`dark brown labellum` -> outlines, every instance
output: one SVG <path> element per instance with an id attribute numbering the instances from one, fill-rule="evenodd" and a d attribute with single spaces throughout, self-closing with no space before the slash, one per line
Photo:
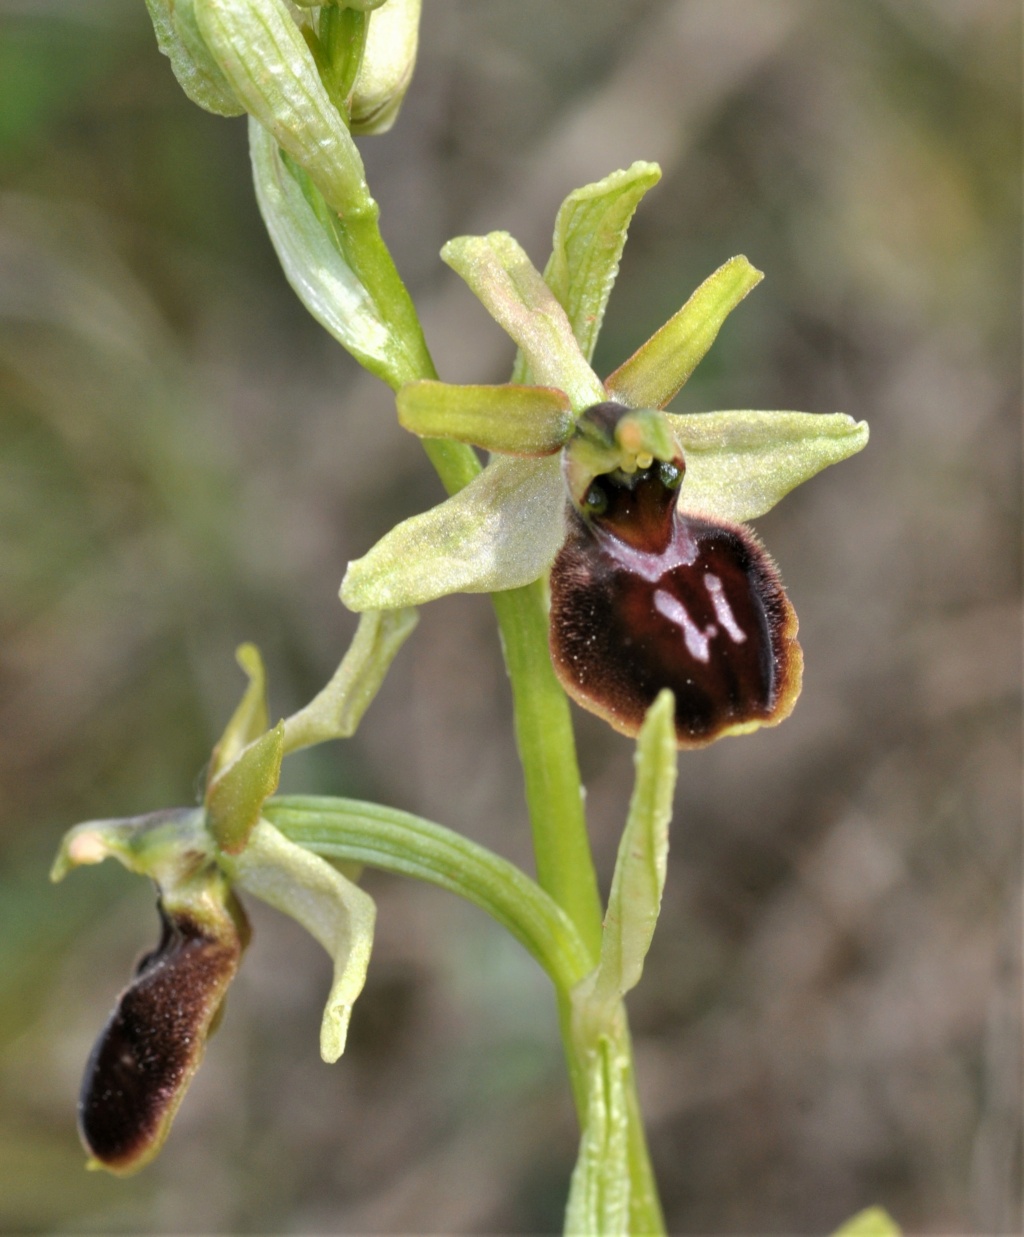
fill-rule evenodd
<path id="1" fill-rule="evenodd" d="M 227 988 L 236 973 L 244 942 L 233 918 L 226 913 L 215 930 L 185 912 L 169 913 L 159 904 L 163 932 L 158 947 L 139 962 L 133 982 L 123 992 L 93 1050 L 85 1072 L 79 1104 L 79 1130 L 87 1150 L 104 1168 L 122 1174 L 136 1171 L 155 1156 L 200 1060 Z"/>
<path id="2" fill-rule="evenodd" d="M 678 512 L 675 507 L 685 463 L 680 458 L 628 475 L 620 472 L 595 478 L 578 512 L 570 503 L 567 509 L 568 536 L 552 567 L 550 641 L 554 665 L 564 687 L 573 698 L 626 734 L 635 735 L 659 691 L 668 686 L 676 697 L 676 735 L 680 747 L 700 747 L 719 737 L 777 723 L 790 714 L 801 686 L 802 654 L 796 638 L 797 622 L 771 558 L 749 530 Z"/>

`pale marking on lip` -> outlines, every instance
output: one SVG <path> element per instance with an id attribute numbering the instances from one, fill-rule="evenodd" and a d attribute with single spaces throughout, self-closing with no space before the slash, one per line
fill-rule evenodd
<path id="1" fill-rule="evenodd" d="M 687 649 L 692 657 L 704 663 L 710 660 L 709 640 L 717 633 L 717 628 L 713 623 L 702 629 L 694 623 L 684 605 L 674 596 L 662 589 L 654 591 L 654 605 L 657 610 L 682 630 Z"/>
<path id="2" fill-rule="evenodd" d="M 712 601 L 717 618 L 735 643 L 744 643 L 747 637 L 737 622 L 733 612 L 726 597 L 722 583 L 719 577 L 711 573 L 705 573 L 704 582 Z"/>

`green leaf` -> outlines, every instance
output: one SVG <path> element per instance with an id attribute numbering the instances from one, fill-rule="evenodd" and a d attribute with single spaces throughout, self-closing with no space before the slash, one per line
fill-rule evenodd
<path id="1" fill-rule="evenodd" d="M 313 56 L 283 0 L 193 0 L 200 32 L 233 90 L 250 114 L 272 134 L 280 147 L 308 172 L 330 206 L 345 218 L 369 216 L 375 219 L 378 212 L 367 185 L 362 161 L 349 130 L 321 82 Z"/>
<path id="2" fill-rule="evenodd" d="M 901 1237 L 902 1230 L 884 1209 L 876 1206 L 867 1208 L 854 1216 L 835 1231 L 834 1237 Z"/>
<path id="3" fill-rule="evenodd" d="M 319 942 L 334 960 L 334 978 L 322 1020 L 320 1043 L 322 1058 L 331 1064 L 343 1054 L 353 1004 L 364 985 L 372 947 L 376 908 L 370 897 L 320 857 L 291 842 L 264 819 L 255 828 L 244 851 L 234 859 L 225 858 L 225 871 L 238 886 L 298 921 Z"/>
<path id="4" fill-rule="evenodd" d="M 241 700 L 214 748 L 207 774 L 207 786 L 211 783 L 219 773 L 236 759 L 244 748 L 267 731 L 269 724 L 266 675 L 259 649 L 250 642 L 236 648 L 236 660 L 249 681 Z"/>
<path id="5" fill-rule="evenodd" d="M 547 569 L 564 540 L 564 512 L 566 495 L 557 457 L 529 460 L 498 456 L 467 486 L 441 505 L 398 524 L 363 557 L 349 564 L 341 589 L 341 601 L 352 610 L 389 609 L 419 604 L 455 592 L 490 592 L 519 587 L 540 577 Z"/>
<path id="6" fill-rule="evenodd" d="M 206 795 L 207 822 L 211 832 L 221 850 L 235 855 L 244 848 L 259 819 L 263 803 L 277 789 L 284 750 L 284 721 L 252 742 L 210 782 Z"/>
<path id="7" fill-rule="evenodd" d="M 726 317 L 763 278 L 762 273 L 753 268 L 744 256 L 731 259 L 705 280 L 681 309 L 605 381 L 610 396 L 631 407 L 663 408 L 684 384 L 712 345 Z"/>
<path id="8" fill-rule="evenodd" d="M 377 305 L 344 256 L 336 217 L 319 216 L 303 187 L 301 168 L 295 176 L 282 159 L 276 139 L 256 121 L 250 121 L 249 130 L 251 157 L 258 205 L 288 282 L 312 316 L 368 370 L 395 386 L 402 371 L 396 364 L 397 349 L 390 330 Z M 316 187 L 307 181 L 308 188 L 323 202 Z"/>
<path id="9" fill-rule="evenodd" d="M 230 117 L 243 114 L 245 110 L 202 38 L 196 21 L 192 0 L 145 0 L 156 35 L 159 49 L 170 61 L 173 73 L 189 99 L 211 113 Z"/>
<path id="10" fill-rule="evenodd" d="M 657 164 L 637 161 L 625 170 L 620 170 L 570 193 L 559 209 L 554 230 L 552 252 L 544 271 L 544 279 L 564 309 L 585 358 L 591 360 L 603 320 L 609 296 L 616 278 L 631 219 L 643 195 L 661 179 L 661 171 Z M 519 353 L 513 375 L 513 382 L 528 382 L 526 357 Z"/>
<path id="11" fill-rule="evenodd" d="M 581 352 L 566 314 L 522 248 L 508 233 L 495 232 L 483 237 L 458 237 L 446 243 L 440 257 L 462 277 L 502 328 L 511 336 L 526 357 L 535 383 L 563 390 L 576 413 L 605 399 L 605 390 Z"/>
<path id="12" fill-rule="evenodd" d="M 363 715 L 377 693 L 397 652 L 416 626 L 419 617 L 414 609 L 368 611 L 362 615 L 356 634 L 350 647 L 331 680 L 311 702 L 284 722 L 283 750 L 286 754 L 317 743 L 354 734 Z"/>
<path id="13" fill-rule="evenodd" d="M 452 439 L 473 444 L 489 451 L 529 457 L 549 455 L 559 450 L 573 432 L 574 420 L 568 399 L 562 391 L 547 387 L 508 385 L 455 385 L 425 380 L 409 384 L 399 391 L 397 399 L 399 421 L 405 428 L 422 437 Z"/>
<path id="14" fill-rule="evenodd" d="M 658 918 L 666 873 L 669 841 L 668 832 L 677 771 L 677 749 L 674 724 L 674 697 L 668 689 L 662 691 L 649 709 L 637 739 L 635 755 L 636 779 L 626 826 L 621 839 L 603 928 L 600 963 L 573 994 L 574 1016 L 585 1042 L 607 1031 L 621 998 L 639 982 Z"/>
<path id="15" fill-rule="evenodd" d="M 572 1176 L 564 1230 L 568 1237 L 629 1237 L 630 1178 L 628 1162 L 628 1118 L 625 1084 L 629 1062 L 607 1036 L 602 1036 L 591 1058 L 588 1080 L 587 1112 L 577 1161 Z"/>
<path id="16" fill-rule="evenodd" d="M 821 414 L 781 411 L 732 411 L 691 414 L 665 414 L 684 452 L 686 470 L 679 497 L 679 509 L 714 518 L 740 522 L 752 519 L 770 510 L 787 493 L 828 466 L 849 458 L 868 444 L 868 426 L 843 414 Z"/>

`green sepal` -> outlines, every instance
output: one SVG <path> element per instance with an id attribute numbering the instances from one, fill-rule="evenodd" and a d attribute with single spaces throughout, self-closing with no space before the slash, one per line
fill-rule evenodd
<path id="1" fill-rule="evenodd" d="M 397 401 L 399 420 L 403 427 L 422 437 L 452 439 L 481 447 L 489 451 L 518 456 L 534 457 L 555 454 L 573 433 L 574 419 L 568 398 L 562 391 L 549 387 L 510 385 L 457 385 L 428 380 L 408 384 L 399 391 Z"/>
<path id="2" fill-rule="evenodd" d="M 627 822 L 620 843 L 603 927 L 600 964 L 573 992 L 574 1023 L 583 1042 L 589 1042 L 609 1028 L 621 998 L 639 982 L 657 922 L 666 875 L 669 840 L 668 832 L 677 771 L 677 748 L 674 723 L 674 696 L 665 688 L 649 709 L 637 739 L 635 754 L 636 776 Z"/>
<path id="3" fill-rule="evenodd" d="M 564 1229 L 566 1237 L 629 1237 L 630 1177 L 628 1162 L 628 1112 L 626 1095 L 627 1059 L 611 1038 L 602 1035 L 590 1057 L 588 1074 L 586 1115 L 577 1161 L 572 1175 Z"/>
<path id="4" fill-rule="evenodd" d="M 853 1216 L 836 1230 L 833 1237 L 901 1237 L 902 1230 L 884 1208 L 874 1206 L 865 1209 Z"/>
<path id="5" fill-rule="evenodd" d="M 261 820 L 253 831 L 246 847 L 237 857 L 222 859 L 226 870 L 233 883 L 298 921 L 326 950 L 334 962 L 334 977 L 321 1024 L 320 1049 L 323 1060 L 333 1064 L 343 1053 L 353 1005 L 364 985 L 371 952 L 376 912 L 373 900 L 322 858 L 288 840 L 266 820 Z"/>
<path id="6" fill-rule="evenodd" d="M 396 654 L 416 626 L 418 615 L 412 608 L 381 611 L 370 611 L 362 615 L 353 641 L 332 678 L 311 702 L 283 722 L 283 750 L 286 754 L 314 744 L 354 734 L 363 715 L 377 693 Z"/>
<path id="7" fill-rule="evenodd" d="M 657 164 L 637 161 L 627 169 L 615 171 L 601 180 L 574 190 L 563 202 L 556 218 L 551 255 L 542 276 L 566 313 L 576 339 L 586 360 L 591 359 L 618 270 L 631 219 L 643 195 L 661 179 L 661 171 Z M 512 381 L 527 382 L 529 365 L 521 351 L 517 356 Z"/>
<path id="8" fill-rule="evenodd" d="M 196 20 L 192 0 L 145 0 L 161 52 L 168 58 L 175 77 L 189 99 L 209 112 L 229 117 L 243 114 L 245 110 L 201 36 Z"/>
<path id="9" fill-rule="evenodd" d="M 237 758 L 244 748 L 267 731 L 269 724 L 269 714 L 267 700 L 267 678 L 259 649 L 251 643 L 244 643 L 235 650 L 236 661 L 248 678 L 248 684 L 238 705 L 213 750 L 207 772 L 207 786 L 211 784 L 220 773 Z"/>
<path id="10" fill-rule="evenodd" d="M 252 742 L 212 780 L 207 789 L 206 806 L 208 827 L 219 848 L 228 854 L 236 854 L 244 849 L 259 819 L 262 805 L 277 789 L 284 751 L 284 732 L 285 722 L 281 722 Z"/>
<path id="11" fill-rule="evenodd" d="M 338 218 L 327 206 L 321 194 L 301 167 L 287 165 L 273 136 L 257 121 L 249 120 L 250 151 L 258 206 L 287 280 L 311 315 L 365 368 L 393 386 L 398 385 L 405 370 L 398 359 L 402 351 L 375 302 L 344 256 L 344 240 Z"/>
<path id="12" fill-rule="evenodd" d="M 320 79 L 312 52 L 283 0 L 193 0 L 200 32 L 240 102 L 274 137 L 283 150 L 310 175 L 331 208 L 347 219 L 365 216 L 376 218 L 378 209 L 368 190 L 362 160 L 347 126 Z"/>
<path id="13" fill-rule="evenodd" d="M 89 821 L 76 825 L 65 833 L 50 873 L 50 879 L 58 883 L 72 870 L 80 866 L 93 865 L 113 857 L 129 871 L 153 879 L 163 891 L 171 891 L 186 883 L 194 874 L 207 866 L 213 854 L 212 840 L 205 828 L 203 811 L 200 807 L 159 811 L 129 818 Z"/>
<path id="14" fill-rule="evenodd" d="M 663 408 L 684 384 L 712 345 L 726 317 L 763 278 L 763 274 L 752 266 L 744 256 L 738 256 L 729 260 L 704 281 L 681 309 L 608 378 L 605 385 L 611 397 L 631 407 Z"/>
<path id="15" fill-rule="evenodd" d="M 441 258 L 464 279 L 489 312 L 522 350 L 535 383 L 563 390 L 577 413 L 605 398 L 604 388 L 580 350 L 565 312 L 519 244 L 506 232 L 494 232 L 482 237 L 464 236 L 449 241 L 442 249 Z"/>
<path id="16" fill-rule="evenodd" d="M 396 120 L 413 75 L 417 55 L 421 0 L 390 0 L 371 15 L 363 54 L 349 99 L 349 113 L 352 132 L 361 135 L 376 135 L 388 131 Z"/>
<path id="17" fill-rule="evenodd" d="M 731 411 L 690 414 L 664 414 L 683 450 L 686 468 L 679 498 L 679 510 L 735 522 L 751 520 L 767 512 L 790 491 L 825 468 L 857 453 L 868 443 L 868 426 L 846 415 L 779 411 Z"/>
<path id="18" fill-rule="evenodd" d="M 557 457 L 529 460 L 498 456 L 470 484 L 443 503 L 396 526 L 363 557 L 349 564 L 341 589 L 341 602 L 354 611 L 417 605 L 453 592 L 493 592 L 523 586 L 544 574 L 564 540 L 565 489 Z"/>

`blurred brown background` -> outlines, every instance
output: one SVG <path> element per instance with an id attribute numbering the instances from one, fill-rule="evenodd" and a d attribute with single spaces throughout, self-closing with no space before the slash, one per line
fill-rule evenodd
<path id="1" fill-rule="evenodd" d="M 671 1231 L 688 1234 L 824 1234 L 860 1207 L 881 1202 L 914 1234 L 1019 1233 L 1020 1023 L 1020 4 L 1001 0 L 427 0 L 419 71 L 396 130 L 362 144 L 387 235 L 418 300 L 443 377 L 501 381 L 512 346 L 435 255 L 449 235 L 508 227 L 542 264 L 557 204 L 568 190 L 638 158 L 658 158 L 666 176 L 638 213 L 596 361 L 611 370 L 727 256 L 743 251 L 768 277 L 730 322 L 676 406 L 839 409 L 871 421 L 869 450 L 803 488 L 759 524 L 799 611 L 807 668 L 802 704 L 784 727 L 683 756 L 665 910 L 643 982 L 630 1001 L 651 1135 Z M 369 874 L 380 907 L 378 948 L 345 1059 L 327 1068 L 316 1053 L 328 962 L 291 922 L 255 907 L 256 936 L 217 1037 L 160 1161 L 130 1182 L 84 1173 L 73 1121 L 80 1066 L 136 955 L 157 938 L 151 891 L 119 870 L 91 869 L 52 889 L 45 872 L 69 823 L 194 801 L 197 775 L 242 686 L 232 649 L 252 638 L 267 656 L 276 716 L 303 704 L 330 674 L 355 625 L 335 596 L 344 565 L 395 521 L 441 496 L 416 443 L 397 428 L 389 398 L 304 313 L 281 278 L 251 198 L 243 124 L 212 118 L 188 103 L 156 49 L 142 0 L 0 0 L 0 812 L 0 1230 L 15 1233 L 535 1233 L 557 1231 L 576 1143 L 549 991 L 529 959 L 480 914 L 438 891 Z M 453 598 L 430 605 L 357 738 L 291 761 L 287 787 L 375 798 L 439 819 L 527 865 L 529 851 L 501 660 L 486 598 Z M 631 744 L 584 716 L 579 732 L 596 850 L 607 881 L 631 783 Z"/>

